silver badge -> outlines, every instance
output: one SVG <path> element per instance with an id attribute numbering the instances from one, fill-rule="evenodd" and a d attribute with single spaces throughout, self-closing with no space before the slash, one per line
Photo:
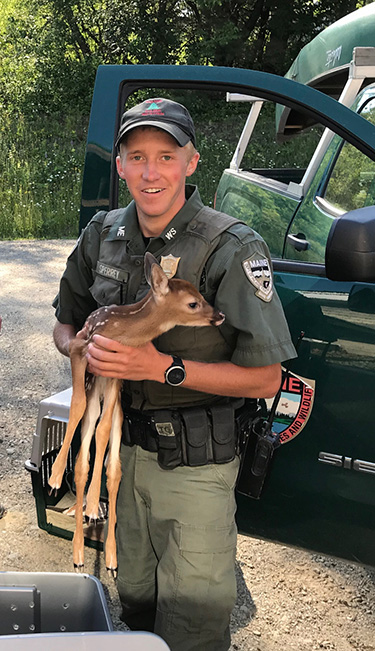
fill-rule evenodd
<path id="1" fill-rule="evenodd" d="M 175 436 L 174 428 L 173 427 L 172 423 L 168 422 L 164 423 L 155 423 L 155 426 L 160 437 L 161 436 L 167 437 L 171 437 Z"/>
<path id="2" fill-rule="evenodd" d="M 173 277 L 176 274 L 179 262 L 181 258 L 180 257 L 176 257 L 171 254 L 167 256 L 161 256 L 160 265 L 168 279 Z"/>
<path id="3" fill-rule="evenodd" d="M 250 257 L 244 260 L 242 263 L 243 268 L 248 279 L 256 289 L 255 295 L 262 300 L 266 302 L 270 302 L 273 295 L 273 290 L 272 273 L 268 259 L 260 253 L 256 252 Z"/>
<path id="4" fill-rule="evenodd" d="M 119 226 L 117 232 L 117 237 L 124 237 L 125 235 L 125 226 Z"/>

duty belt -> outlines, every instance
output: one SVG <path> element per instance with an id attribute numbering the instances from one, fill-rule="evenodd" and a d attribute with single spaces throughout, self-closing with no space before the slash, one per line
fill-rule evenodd
<path id="1" fill-rule="evenodd" d="M 173 469 L 179 465 L 200 466 L 212 463 L 226 463 L 234 459 L 238 451 L 239 430 L 238 425 L 239 419 L 238 414 L 243 415 L 245 400 L 239 400 L 208 406 L 186 407 L 177 409 L 145 411 L 134 410 L 124 406 L 123 443 L 129 446 L 137 445 L 146 450 L 157 453 L 159 465 L 165 469 Z M 250 415 L 257 412 L 257 400 L 246 400 L 246 408 Z"/>

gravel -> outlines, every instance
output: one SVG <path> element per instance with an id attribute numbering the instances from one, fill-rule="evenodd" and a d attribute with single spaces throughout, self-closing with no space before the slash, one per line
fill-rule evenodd
<path id="1" fill-rule="evenodd" d="M 67 256 L 74 244 L 70 241 L 22 241 L 0 242 L 0 315 L 2 319 L 2 333 L 0 340 L 0 502 L 5 512 L 0 509 L 0 571 L 51 571 L 72 572 L 71 543 L 48 534 L 38 528 L 30 477 L 24 469 L 24 462 L 30 455 L 33 435 L 40 400 L 70 386 L 69 364 L 54 348 L 51 335 L 54 322 L 53 310 L 50 305 L 58 287 L 58 280 L 63 270 Z M 239 536 L 237 558 L 238 598 L 232 620 L 232 651 L 309 651 L 317 649 L 333 649 L 339 651 L 375 651 L 375 570 L 256 539 Z M 86 571 L 102 580 L 115 629 L 125 630 L 119 619 L 119 605 L 114 582 L 106 574 L 101 553 L 86 547 Z"/>

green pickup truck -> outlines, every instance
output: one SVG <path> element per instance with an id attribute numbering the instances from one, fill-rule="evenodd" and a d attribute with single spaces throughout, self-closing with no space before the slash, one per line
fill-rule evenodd
<path id="1" fill-rule="evenodd" d="M 272 469 L 259 501 L 238 493 L 238 525 L 241 533 L 264 538 L 375 566 L 375 292 L 375 107 L 375 55 L 368 42 L 357 39 L 347 47 L 319 39 L 324 52 L 322 69 L 299 81 L 244 69 L 185 66 L 101 66 L 98 70 L 92 104 L 83 181 L 80 225 L 82 229 L 98 210 L 116 208 L 124 199 L 116 172 L 114 140 L 124 106 L 135 101 L 134 96 L 166 95 L 186 104 L 197 123 L 199 119 L 199 97 L 208 94 L 217 105 L 218 117 L 233 109 L 240 130 L 245 124 L 229 168 L 223 171 L 216 193 L 216 208 L 246 221 L 267 240 L 272 254 L 275 280 L 295 343 L 301 338 L 298 358 L 291 362 L 273 423 L 282 443 L 274 456 Z M 40 526 L 57 535 L 72 536 L 68 526 L 53 496 L 48 496 L 46 487 L 51 460 L 60 446 L 68 416 L 69 391 L 42 401 L 30 462 Z M 285 141 L 273 149 L 263 131 L 252 146 L 252 135 L 264 108 L 267 114 L 275 103 L 278 138 Z M 220 130 L 214 124 L 210 133 L 212 151 L 223 146 L 226 132 L 224 122 Z M 284 146 L 293 154 L 291 164 L 278 169 L 279 147 Z M 219 180 L 221 172 L 216 165 L 211 178 Z M 250 116 L 242 118 L 244 107 L 251 105 Z M 253 161 L 247 166 L 247 141 Z M 242 101 L 238 104 L 226 103 L 225 99 Z M 355 101 L 354 111 L 344 105 Z M 296 77 L 297 65 L 289 76 Z"/>

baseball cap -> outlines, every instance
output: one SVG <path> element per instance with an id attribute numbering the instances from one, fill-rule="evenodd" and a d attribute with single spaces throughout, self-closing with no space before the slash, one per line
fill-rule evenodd
<path id="1" fill-rule="evenodd" d="M 190 140 L 195 147 L 195 131 L 193 121 L 187 109 L 182 105 L 174 101 L 162 98 L 149 99 L 124 112 L 115 145 L 118 146 L 125 135 L 134 128 L 141 126 L 154 126 L 167 132 L 174 137 L 180 147 L 184 147 Z"/>

